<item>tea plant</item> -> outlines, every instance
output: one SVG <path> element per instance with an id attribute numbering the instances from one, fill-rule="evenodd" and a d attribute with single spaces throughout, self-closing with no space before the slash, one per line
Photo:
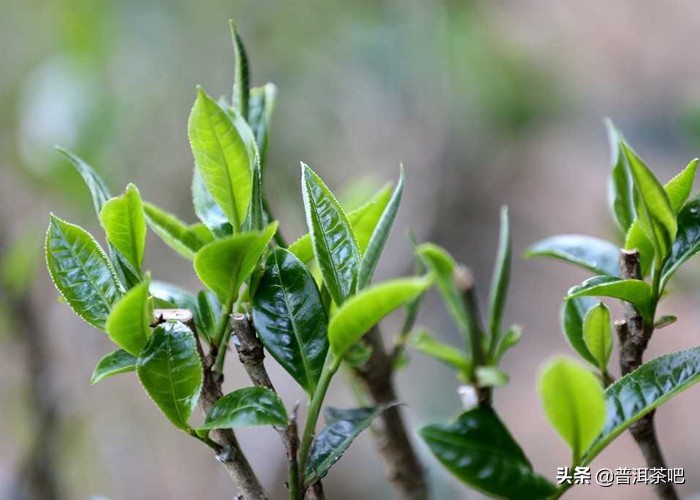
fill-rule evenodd
<path id="1" fill-rule="evenodd" d="M 191 193 L 198 222 L 191 224 L 142 199 L 140 190 L 131 183 L 119 196 L 112 196 L 106 184 L 85 161 L 61 149 L 86 182 L 106 237 L 107 251 L 85 230 L 51 214 L 46 240 L 46 260 L 51 277 L 66 303 L 87 323 L 106 333 L 117 349 L 97 362 L 91 382 L 134 371 L 146 393 L 176 428 L 212 449 L 232 478 L 242 498 L 259 499 L 267 497 L 236 438 L 237 428 L 272 425 L 281 438 L 287 457 L 289 499 L 324 498 L 321 480 L 363 430 L 373 424 L 390 480 L 404 498 L 427 499 L 430 493 L 397 405 L 393 377 L 396 368 L 405 364 L 406 344 L 452 367 L 463 384 L 460 392 L 466 410 L 454 422 L 427 424 L 419 433 L 438 460 L 468 485 L 494 496 L 525 499 L 558 498 L 572 485 L 556 485 L 537 473 L 492 406 L 493 391 L 509 380 L 499 363 L 521 337 L 521 327 L 503 325 L 512 256 L 510 225 L 506 208 L 501 212 L 501 235 L 489 298 L 487 322 L 483 325 L 471 273 L 436 244 L 416 244 L 417 275 L 372 284 L 373 275 L 394 222 L 404 190 L 403 169 L 395 188 L 385 187 L 360 208 L 346 213 L 321 178 L 310 167 L 301 163 L 301 192 L 309 232 L 288 246 L 264 194 L 265 162 L 276 92 L 273 84 L 251 88 L 248 63 L 242 41 L 232 24 L 236 71 L 232 102 L 214 99 L 199 87 L 187 127 L 195 164 Z M 586 268 L 596 276 L 569 290 L 562 311 L 563 332 L 573 348 L 594 371 L 562 357 L 551 361 L 541 373 L 540 390 L 547 418 L 572 449 L 571 468 L 586 466 L 621 432 L 629 428 L 651 467 L 666 467 L 654 430 L 653 417 L 656 408 L 700 379 L 700 347 L 672 353 L 643 364 L 642 357 L 654 331 L 674 322 L 674 316 L 657 316 L 657 307 L 675 271 L 700 249 L 700 196 L 689 200 L 696 169 L 695 160 L 664 187 L 610 124 L 613 159 L 611 202 L 614 216 L 626 238 L 622 252 L 615 243 L 580 235 L 556 236 L 533 245 L 527 255 L 556 257 Z M 190 260 L 203 288 L 196 295 L 166 281 L 155 280 L 143 267 L 147 227 L 183 258 Z M 461 349 L 445 344 L 426 331 L 414 327 L 422 295 L 435 283 L 464 343 Z M 297 403 L 287 408 L 274 388 L 264 364 L 265 353 L 274 359 L 305 392 L 306 419 L 300 420 Z M 324 406 L 329 385 L 344 365 L 369 406 L 342 410 Z M 625 318 L 614 322 L 619 339 L 621 378 L 615 381 L 609 366 L 613 341 L 610 310 L 591 296 L 615 298 L 625 302 Z M 222 388 L 229 353 L 235 350 L 253 385 L 224 394 Z M 378 329 L 382 318 L 403 307 L 406 321 L 388 349 Z M 672 485 L 666 482 L 656 488 L 662 498 L 677 498 Z M 325 413 L 326 427 L 317 433 L 321 411 Z M 204 415 L 203 422 L 191 416 L 198 405 Z"/>
<path id="2" fill-rule="evenodd" d="M 243 499 L 267 497 L 236 438 L 236 428 L 272 425 L 280 435 L 287 453 L 289 498 L 323 497 L 320 481 L 357 436 L 378 417 L 386 418 L 383 452 L 396 485 L 415 498 L 425 495 L 423 478 L 396 405 L 388 355 L 379 343 L 378 322 L 394 310 L 411 303 L 409 317 L 415 317 L 416 299 L 431 285 L 431 276 L 406 277 L 372 285 L 372 278 L 398 210 L 404 184 L 403 170 L 396 188 L 386 187 L 363 206 L 347 214 L 318 175 L 301 163 L 301 190 L 309 233 L 287 247 L 266 201 L 263 186 L 269 126 L 275 100 L 275 86 L 249 88 L 248 64 L 242 42 L 232 25 L 237 70 L 232 106 L 223 98 L 215 100 L 199 87 L 187 129 L 195 162 L 191 196 L 199 223 L 189 224 L 143 199 L 138 188 L 130 183 L 122 194 L 114 197 L 94 170 L 74 154 L 61 150 L 86 181 L 107 240 L 107 253 L 86 230 L 52 215 L 46 237 L 46 257 L 49 273 L 66 303 L 86 322 L 107 334 L 118 349 L 98 361 L 91 383 L 125 372 L 135 372 L 147 394 L 175 427 L 213 449 L 235 482 Z M 147 226 L 178 254 L 191 261 L 204 289 L 194 295 L 172 284 L 153 279 L 143 266 Z M 343 364 L 353 368 L 377 406 L 348 409 L 325 408 L 326 428 L 315 433 L 329 385 Z M 306 392 L 306 420 L 298 422 L 297 405 L 287 409 L 272 385 L 262 360 L 267 352 Z M 234 348 L 253 385 L 222 394 L 227 354 Z M 206 414 L 203 423 L 193 423 L 192 413 L 197 405 Z"/>
<path id="3" fill-rule="evenodd" d="M 700 195 L 690 198 L 698 160 L 694 160 L 664 187 L 611 124 L 607 124 L 613 154 L 609 201 L 616 224 L 625 237 L 622 250 L 617 244 L 594 237 L 570 234 L 551 237 L 533 245 L 525 255 L 553 257 L 584 268 L 596 275 L 569 290 L 562 309 L 562 328 L 570 346 L 591 367 L 560 357 L 546 364 L 540 376 L 539 390 L 548 420 L 572 450 L 570 471 L 589 465 L 615 438 L 628 428 L 642 451 L 649 468 L 668 470 L 654 428 L 654 413 L 660 405 L 700 380 L 700 347 L 696 347 L 643 362 L 643 355 L 654 332 L 675 322 L 675 316 L 659 316 L 656 309 L 677 269 L 700 250 Z M 412 339 L 416 349 L 449 365 L 465 385 L 462 389 L 466 410 L 454 422 L 430 424 L 419 432 L 439 461 L 465 483 L 485 493 L 499 497 L 529 499 L 561 497 L 573 483 L 567 480 L 557 487 L 534 471 L 528 459 L 491 406 L 491 391 L 508 380 L 498 366 L 504 352 L 520 339 L 520 329 L 515 325 L 504 331 L 501 322 L 509 276 L 510 236 L 506 210 L 502 215 L 501 240 L 490 294 L 488 328 L 482 328 L 470 277 L 444 250 L 429 244 L 418 247 L 418 255 L 434 273 L 439 289 L 456 326 L 466 339 L 464 350 L 440 342 L 424 331 Z M 620 379 L 614 380 L 609 367 L 613 341 L 611 314 L 607 306 L 591 297 L 603 297 L 623 300 L 625 317 L 613 323 L 619 342 Z M 655 486 L 659 498 L 678 498 L 672 481 L 659 481 Z"/>

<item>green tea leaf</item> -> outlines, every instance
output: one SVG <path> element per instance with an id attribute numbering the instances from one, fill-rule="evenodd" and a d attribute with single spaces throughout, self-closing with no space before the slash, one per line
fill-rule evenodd
<path id="1" fill-rule="evenodd" d="M 532 466 L 522 450 L 492 408 L 483 406 L 463 413 L 452 423 L 428 425 L 420 429 L 419 433 L 439 462 L 461 481 L 486 494 L 502 498 L 525 500 L 533 500 L 547 498 L 554 494 L 556 487 L 544 478 L 533 471 Z"/>
<path id="2" fill-rule="evenodd" d="M 309 394 L 313 394 L 323 367 L 328 347 L 328 319 L 322 304 L 320 293 L 312 276 L 301 261 L 286 249 L 278 248 L 271 252 L 267 260 L 267 267 L 259 283 L 253 299 L 253 321 L 261 341 L 267 350 L 280 364 Z"/>
<path id="3" fill-rule="evenodd" d="M 240 389 L 227 394 L 217 401 L 208 413 L 204 425 L 200 428 L 205 430 L 248 427 L 270 425 L 283 426 L 287 424 L 288 418 L 285 407 L 277 394 L 273 391 L 265 387 L 256 386 Z"/>
<path id="4" fill-rule="evenodd" d="M 262 255 L 277 229 L 277 222 L 273 222 L 264 231 L 237 234 L 220 239 L 206 245 L 199 250 L 195 256 L 194 263 L 195 270 L 201 281 L 216 294 L 218 299 L 223 303 L 227 303 L 235 298 L 241 285 L 255 269 Z"/>
<path id="5" fill-rule="evenodd" d="M 330 320 L 328 333 L 331 351 L 335 357 L 342 357 L 347 350 L 358 341 L 375 325 L 394 310 L 410 301 L 422 293 L 430 286 L 431 282 L 430 278 L 404 278 L 389 281 L 366 289 L 352 297 L 339 307 L 336 313 Z"/>
<path id="6" fill-rule="evenodd" d="M 104 330 L 107 318 L 112 308 L 122 295 L 122 289 L 104 252 L 92 236 L 83 229 L 51 215 L 45 243 L 47 266 L 52 279 L 58 290 L 78 316 L 97 328 Z"/>
<path id="7" fill-rule="evenodd" d="M 103 357 L 96 366 L 89 382 L 93 385 L 106 378 L 122 373 L 136 371 L 137 358 L 121 348 Z"/>
<path id="8" fill-rule="evenodd" d="M 410 338 L 415 349 L 424 354 L 436 359 L 461 372 L 466 373 L 470 370 L 470 363 L 462 351 L 448 344 L 442 342 L 438 340 L 425 330 L 420 330 Z"/>
<path id="9" fill-rule="evenodd" d="M 500 340 L 498 344 L 495 352 L 492 358 L 494 363 L 498 364 L 508 350 L 517 345 L 522 337 L 522 328 L 518 325 L 512 325 L 506 332 Z"/>
<path id="10" fill-rule="evenodd" d="M 106 184 L 95 170 L 83 160 L 76 155 L 61 147 L 55 148 L 66 157 L 74 166 L 85 182 L 91 195 L 96 214 L 99 218 L 103 205 L 112 197 Z"/>
<path id="11" fill-rule="evenodd" d="M 230 19 L 230 25 L 235 57 L 235 80 L 233 90 L 233 105 L 240 114 L 247 120 L 249 112 L 250 86 L 249 66 L 245 48 L 234 22 Z"/>
<path id="12" fill-rule="evenodd" d="M 100 221 L 107 235 L 107 239 L 126 259 L 136 272 L 139 273 L 142 265 L 146 238 L 146 225 L 143 204 L 138 190 L 134 184 L 128 184 L 123 195 L 108 200 L 104 205 L 100 213 Z"/>
<path id="13" fill-rule="evenodd" d="M 583 326 L 583 338 L 587 348 L 597 362 L 597 366 L 601 369 L 602 372 L 606 372 L 612 349 L 612 335 L 610 311 L 603 303 L 599 303 L 591 308 L 587 313 L 584 319 Z"/>
<path id="14" fill-rule="evenodd" d="M 620 434 L 639 419 L 700 380 L 700 346 L 690 349 L 661 356 L 645 363 L 641 367 L 610 385 L 605 391 L 606 416 L 605 423 L 601 433 L 584 454 L 582 465 L 588 464 L 609 444 Z"/>
<path id="15" fill-rule="evenodd" d="M 587 269 L 595 273 L 618 277 L 620 276 L 619 267 L 619 257 L 620 251 L 619 247 L 607 241 L 598 238 L 582 235 L 566 234 L 547 238 L 536 243 L 525 252 L 526 257 L 544 256 L 556 258 Z"/>
<path id="16" fill-rule="evenodd" d="M 612 122 L 612 121 L 606 118 L 605 123 L 608 134 L 609 145 L 611 154 L 611 174 L 609 186 L 609 202 L 613 215 L 623 232 L 627 233 L 636 216 L 634 206 L 634 201 L 633 197 L 634 189 L 630 173 L 627 167 L 626 161 L 620 145 L 621 135 Z"/>
<path id="17" fill-rule="evenodd" d="M 197 309 L 197 300 L 191 293 L 175 285 L 161 281 L 153 280 L 150 284 L 150 294 L 155 298 L 165 304 L 170 308 L 186 309 L 193 312 Z"/>
<path id="18" fill-rule="evenodd" d="M 692 160 L 684 170 L 665 184 L 664 189 L 668 195 L 670 204 L 673 210 L 674 214 L 678 214 L 689 197 L 695 177 L 697 165 L 697 160 Z M 639 221 L 635 220 L 627 234 L 625 244 L 625 249 L 637 249 L 640 255 L 641 264 L 643 276 L 649 275 L 654 257 L 654 246 L 643 230 Z M 668 267 L 668 262 L 664 267 Z M 678 240 L 678 234 L 675 239 Z"/>
<path id="19" fill-rule="evenodd" d="M 229 222 L 220 206 L 214 201 L 205 184 L 202 176 L 198 169 L 195 167 L 192 182 L 192 196 L 194 209 L 195 213 L 202 223 L 206 225 L 215 237 L 219 238 L 231 235 L 233 231 L 232 226 Z"/>
<path id="20" fill-rule="evenodd" d="M 158 407 L 175 426 L 182 429 L 189 429 L 188 421 L 200 395 L 203 381 L 203 370 L 193 334 L 186 326 L 179 322 L 168 321 L 155 328 L 138 359 L 137 372 L 143 387 Z"/>
<path id="21" fill-rule="evenodd" d="M 308 166 L 302 163 L 302 189 L 307 221 L 315 255 L 323 277 L 324 282 L 336 304 L 340 305 L 355 292 L 360 258 L 360 252 L 349 222 L 344 212 L 333 195 L 317 174 L 312 171 Z"/>
<path id="22" fill-rule="evenodd" d="M 366 203 L 347 214 L 347 218 L 353 230 L 361 254 L 364 252 L 371 236 L 392 195 L 391 186 L 387 185 L 379 191 Z M 308 262 L 314 257 L 311 236 L 307 233 L 299 238 L 289 246 L 289 250 L 293 253 L 303 262 Z"/>
<path id="23" fill-rule="evenodd" d="M 404 184 L 404 170 L 401 166 L 399 181 L 388 203 L 371 235 L 359 267 L 357 289 L 360 290 L 369 285 L 386 243 L 400 205 Z"/>
<path id="24" fill-rule="evenodd" d="M 662 260 L 669 254 L 677 229 L 675 215 L 666 192 L 658 180 L 651 171 L 626 143 L 621 142 L 621 146 L 629 165 L 636 189 L 635 204 L 639 224 L 656 249 L 657 259 Z"/>
<path id="25" fill-rule="evenodd" d="M 696 197 L 687 203 L 680 211 L 678 215 L 678 229 L 671 253 L 662 271 L 662 286 L 665 286 L 676 271 L 695 254 L 700 250 L 700 197 Z"/>
<path id="26" fill-rule="evenodd" d="M 646 320 L 651 321 L 652 294 L 652 288 L 647 282 L 640 280 L 625 280 L 609 276 L 596 276 L 585 281 L 581 284 L 573 287 L 568 291 L 567 299 L 584 296 L 604 296 L 616 298 L 631 303 Z"/>
<path id="27" fill-rule="evenodd" d="M 240 116 L 226 112 L 209 96 L 200 88 L 189 119 L 188 131 L 196 166 L 199 170 L 205 185 L 213 200 L 220 206 L 235 232 L 239 231 L 245 219 L 251 199 L 253 170 L 257 157 L 254 140 L 248 127 Z"/>
<path id="28" fill-rule="evenodd" d="M 197 306 L 194 312 L 194 318 L 196 326 L 199 332 L 203 333 L 208 338 L 214 337 L 218 320 L 221 315 L 221 305 L 212 292 L 204 291 L 200 291 L 197 296 Z"/>
<path id="29" fill-rule="evenodd" d="M 272 114 L 275 106 L 277 89 L 274 84 L 269 83 L 261 87 L 252 88 L 250 92 L 249 111 L 248 122 L 255 138 L 260 157 L 260 164 L 264 168 L 266 157 Z"/>
<path id="30" fill-rule="evenodd" d="M 606 420 L 606 410 L 602 387 L 596 377 L 590 372 L 571 360 L 563 358 L 558 358 L 548 363 L 541 375 L 539 388 L 546 414 L 551 424 L 572 449 L 573 457 L 573 463 L 578 463 L 584 450 L 588 448 L 602 430 Z"/>
<path id="31" fill-rule="evenodd" d="M 114 306 L 107 319 L 106 326 L 106 331 L 112 341 L 126 351 L 134 356 L 138 356 L 145 344 L 151 332 L 150 328 L 151 316 L 148 305 L 150 277 L 146 279 L 126 293 Z"/>
<path id="32" fill-rule="evenodd" d="M 492 278 L 489 299 L 489 330 L 491 333 L 493 350 L 501 334 L 501 326 L 509 285 L 511 265 L 512 247 L 512 242 L 508 210 L 505 206 L 501 208 L 500 220 L 500 233 L 498 250 Z"/>
<path id="33" fill-rule="evenodd" d="M 564 301 L 561 312 L 561 319 L 562 329 L 569 344 L 582 358 L 589 362 L 594 366 L 598 367 L 598 362 L 588 349 L 583 337 L 583 323 L 586 315 L 598 302 L 591 297 L 582 296 Z"/>
<path id="34" fill-rule="evenodd" d="M 154 205 L 146 202 L 144 207 L 147 223 L 151 228 L 161 239 L 165 243 L 183 257 L 189 260 L 193 260 L 195 253 L 206 243 L 200 239 L 197 233 L 199 229 L 194 229 L 188 226 L 175 216 L 166 212 Z"/>
<path id="35" fill-rule="evenodd" d="M 475 370 L 476 379 L 479 387 L 499 387 L 504 386 L 508 383 L 509 379 L 508 375 L 502 370 L 494 366 L 478 366 Z"/>
<path id="36" fill-rule="evenodd" d="M 342 456 L 359 434 L 367 428 L 372 422 L 376 418 L 393 405 L 386 405 L 374 408 L 339 409 L 331 407 L 325 407 L 325 418 L 327 426 L 314 438 L 305 474 L 305 486 L 307 487 L 326 476 L 329 470 Z"/>

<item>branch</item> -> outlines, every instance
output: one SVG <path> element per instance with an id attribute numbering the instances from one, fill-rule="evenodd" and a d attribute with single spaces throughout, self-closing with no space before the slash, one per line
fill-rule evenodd
<path id="1" fill-rule="evenodd" d="M 234 334 L 233 343 L 238 353 L 239 358 L 250 379 L 254 385 L 266 387 L 277 393 L 264 366 L 264 348 L 257 335 L 254 327 L 248 316 L 241 313 L 232 313 L 231 318 Z M 288 470 L 290 498 L 300 498 L 301 479 L 302 475 L 297 460 L 297 456 L 299 445 L 297 422 L 298 401 L 294 407 L 289 424 L 285 427 L 274 426 L 285 446 L 288 462 Z"/>
<path id="2" fill-rule="evenodd" d="M 238 442 L 234 432 L 230 429 L 217 429 L 210 431 L 213 441 L 218 446 L 216 459 L 221 462 L 238 488 L 242 499 L 247 500 L 266 500 L 267 496 Z M 199 337 L 196 331 L 191 311 L 179 309 L 176 310 L 157 310 L 157 317 L 159 321 L 176 320 L 183 322 L 193 331 L 196 340 L 198 352 L 202 361 L 204 376 L 202 389 L 198 403 L 201 411 L 206 415 L 223 395 L 221 385 L 223 381 L 221 376 L 213 371 L 218 351 L 213 346 L 208 355 L 204 353 Z"/>
<path id="3" fill-rule="evenodd" d="M 623 376 L 639 368 L 643 362 L 643 356 L 654 330 L 653 322 L 647 323 L 630 303 L 624 303 L 625 320 L 616 322 L 615 325 L 620 342 L 620 368 Z M 667 468 L 656 434 L 654 422 L 654 410 L 633 424 L 629 429 L 650 468 Z M 621 249 L 620 264 L 621 276 L 625 279 L 642 279 L 640 256 L 637 250 L 628 251 Z M 673 500 L 678 498 L 674 485 L 671 483 L 655 484 L 656 494 L 662 499 Z"/>
<path id="4" fill-rule="evenodd" d="M 377 425 L 373 426 L 375 444 L 383 460 L 388 478 L 404 499 L 423 500 L 430 498 L 423 469 L 412 446 L 407 430 L 398 406 L 394 406 L 387 409 L 377 420 Z M 393 379 L 393 371 L 390 357 L 385 350 L 380 332 L 376 326 L 365 336 L 365 340 L 372 349 L 372 353 L 368 361 L 362 366 L 353 369 L 354 374 L 376 405 L 392 403 L 397 400 Z"/>

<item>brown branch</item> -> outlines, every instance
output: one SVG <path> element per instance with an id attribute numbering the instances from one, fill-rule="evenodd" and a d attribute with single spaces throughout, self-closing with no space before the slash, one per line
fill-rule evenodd
<path id="1" fill-rule="evenodd" d="M 643 356 L 654 330 L 654 324 L 645 321 L 632 305 L 626 302 L 624 306 L 625 320 L 615 323 L 620 342 L 620 365 L 622 376 L 627 375 L 641 366 L 643 362 Z M 630 431 L 650 468 L 667 468 L 656 434 L 654 422 L 654 410 L 630 426 Z M 628 251 L 621 249 L 620 264 L 621 276 L 625 279 L 642 279 L 640 256 L 637 250 Z M 659 498 L 671 500 L 679 498 L 674 486 L 671 482 L 654 485 Z"/>
<path id="2" fill-rule="evenodd" d="M 404 499 L 423 500 L 430 498 L 423 469 L 412 446 L 407 430 L 398 406 L 391 406 L 377 420 L 377 424 L 373 426 L 375 444 L 384 462 L 387 477 Z M 393 371 L 390 357 L 385 350 L 380 331 L 375 327 L 365 336 L 365 340 L 372 349 L 372 353 L 368 361 L 363 365 L 353 369 L 354 374 L 376 405 L 392 403 L 397 400 L 393 379 Z"/>
<path id="3" fill-rule="evenodd" d="M 217 460 L 222 463 L 231 478 L 238 488 L 240 493 L 239 497 L 245 500 L 266 500 L 267 496 L 238 442 L 234 432 L 230 429 L 217 429 L 210 431 L 211 438 L 216 445 Z M 195 328 L 191 311 L 177 309 L 175 310 L 156 310 L 157 321 L 176 320 L 183 322 L 194 332 L 198 351 L 203 365 L 204 377 L 202 389 L 199 400 L 200 410 L 206 415 L 223 395 L 221 385 L 223 381 L 212 371 L 216 360 L 216 350 L 213 346 L 209 353 L 205 354 Z"/>

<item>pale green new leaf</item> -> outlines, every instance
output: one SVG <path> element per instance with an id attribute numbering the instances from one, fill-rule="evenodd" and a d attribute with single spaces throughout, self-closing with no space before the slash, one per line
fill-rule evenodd
<path id="1" fill-rule="evenodd" d="M 285 407 L 277 394 L 268 388 L 258 386 L 240 389 L 227 394 L 220 399 L 216 403 L 208 413 L 204 425 L 200 428 L 207 430 L 224 428 L 229 429 L 268 425 L 283 426 L 287 424 L 288 418 Z"/>
<path id="2" fill-rule="evenodd" d="M 585 316 L 583 324 L 583 339 L 588 350 L 595 359 L 602 372 L 606 372 L 612 349 L 612 340 L 611 317 L 609 309 L 603 303 L 599 303 L 590 309 Z"/>
<path id="3" fill-rule="evenodd" d="M 150 276 L 127 292 L 114 306 L 106 322 L 106 331 L 112 341 L 130 354 L 138 356 L 150 335 L 150 327 L 151 317 L 148 301 L 149 296 Z"/>
<path id="4" fill-rule="evenodd" d="M 323 277 L 324 283 L 335 303 L 340 305 L 356 291 L 357 277 L 360 260 L 360 251 L 351 227 L 346 215 L 333 195 L 322 180 L 306 165 L 302 163 L 302 190 L 307 222 L 316 258 Z"/>
<path id="5" fill-rule="evenodd" d="M 191 188 L 194 211 L 196 215 L 199 219 L 211 232 L 217 238 L 231 235 L 233 231 L 232 227 L 222 209 L 213 199 L 206 186 L 199 170 L 195 167 L 194 169 Z"/>
<path id="6" fill-rule="evenodd" d="M 363 254 L 359 269 L 357 288 L 359 291 L 369 285 L 376 267 L 386 244 L 400 204 L 404 185 L 404 171 L 402 165 L 398 183 L 387 205 L 373 231 L 366 248 Z"/>
<path id="7" fill-rule="evenodd" d="M 541 256 L 555 258 L 587 269 L 595 273 L 619 277 L 619 247 L 605 240 L 589 236 L 574 234 L 564 234 L 547 238 L 532 245 L 525 253 L 526 258 Z"/>
<path id="8" fill-rule="evenodd" d="M 52 279 L 58 290 L 77 315 L 93 326 L 103 330 L 109 313 L 122 294 L 122 289 L 105 254 L 93 237 L 83 229 L 51 215 L 45 243 L 47 266 Z"/>
<path id="9" fill-rule="evenodd" d="M 188 226 L 177 217 L 164 211 L 151 203 L 145 202 L 144 207 L 147 223 L 151 228 L 161 239 L 165 243 L 183 257 L 189 260 L 193 260 L 195 253 L 208 241 L 203 241 L 200 237 L 201 228 L 208 230 L 205 226 Z"/>
<path id="10" fill-rule="evenodd" d="M 462 351 L 450 345 L 440 341 L 425 330 L 420 330 L 410 338 L 415 349 L 424 354 L 446 364 L 451 367 L 456 369 L 463 373 L 469 372 L 470 368 L 470 363 Z"/>
<path id="11" fill-rule="evenodd" d="M 101 358 L 94 370 L 90 380 L 93 385 L 106 378 L 122 373 L 131 372 L 136 371 L 136 367 L 138 358 L 130 354 L 123 349 L 119 349 Z"/>
<path id="12" fill-rule="evenodd" d="M 235 79 L 233 89 L 233 98 L 232 102 L 235 109 L 247 120 L 249 113 L 250 87 L 250 81 L 249 66 L 245 48 L 234 21 L 230 19 L 230 25 L 235 57 Z"/>
<path id="13" fill-rule="evenodd" d="M 500 219 L 500 233 L 498 250 L 492 278 L 489 299 L 489 330 L 491 333 L 491 343 L 490 352 L 494 351 L 497 343 L 501 334 L 501 327 L 509 285 L 511 267 L 512 243 L 508 208 L 504 206 L 501 210 Z"/>
<path id="14" fill-rule="evenodd" d="M 225 111 L 209 96 L 200 88 L 188 122 L 189 137 L 196 165 L 200 172 L 205 185 L 212 198 L 221 208 L 236 232 L 240 231 L 251 201 L 253 168 L 257 158 L 254 139 L 243 119 L 239 115 Z"/>
<path id="15" fill-rule="evenodd" d="M 386 316 L 394 310 L 412 300 L 425 291 L 431 284 L 431 278 L 403 278 L 389 281 L 366 289 L 346 301 L 337 311 L 330 321 L 328 333 L 331 351 L 336 358 L 342 357 L 348 349 L 361 339 L 369 330 Z"/>
<path id="16" fill-rule="evenodd" d="M 635 187 L 635 207 L 637 214 L 637 219 L 642 229 L 650 239 L 656 250 L 656 258 L 661 262 L 669 254 L 677 229 L 676 218 L 667 193 L 652 172 L 628 145 L 621 140 L 621 146 L 630 168 Z"/>
<path id="17" fill-rule="evenodd" d="M 261 167 L 264 168 L 266 157 L 272 113 L 274 109 L 275 105 L 277 90 L 275 84 L 269 83 L 261 87 L 255 87 L 250 90 L 250 96 L 248 118 L 248 122 L 255 138 L 259 153 Z"/>
<path id="18" fill-rule="evenodd" d="M 66 157 L 74 166 L 85 182 L 91 195 L 96 214 L 99 216 L 103 206 L 111 197 L 109 190 L 103 179 L 99 176 L 95 170 L 82 159 L 64 148 L 58 147 L 56 149 Z"/>
<path id="19" fill-rule="evenodd" d="M 128 184 L 123 195 L 110 199 L 104 204 L 100 213 L 100 221 L 106 233 L 107 239 L 126 259 L 136 272 L 140 272 L 145 249 L 146 233 L 146 225 L 142 200 L 138 190 L 134 184 Z"/>
<path id="20" fill-rule="evenodd" d="M 627 167 L 625 157 L 622 151 L 620 144 L 621 135 L 614 125 L 611 120 L 606 118 L 605 121 L 611 155 L 611 173 L 609 185 L 609 203 L 614 217 L 625 234 L 629 230 L 635 218 L 635 214 L 633 194 L 634 190 L 630 173 Z"/>
<path id="21" fill-rule="evenodd" d="M 583 452 L 587 449 L 605 426 L 606 412 L 603 390 L 597 378 L 590 372 L 576 363 L 565 358 L 558 358 L 547 364 L 541 375 L 539 388 L 545 412 L 551 424 L 572 449 L 574 463 L 578 464 Z"/>
<path id="22" fill-rule="evenodd" d="M 194 257 L 194 268 L 201 281 L 216 294 L 218 299 L 224 304 L 229 302 L 235 298 L 241 285 L 255 269 L 262 255 L 277 229 L 277 222 L 272 222 L 264 231 L 236 234 L 217 240 L 202 247 Z"/>
<path id="23" fill-rule="evenodd" d="M 198 401 L 203 381 L 203 370 L 193 333 L 183 324 L 179 322 L 169 321 L 155 328 L 138 359 L 137 373 L 144 388 L 154 402 L 174 425 L 182 429 L 189 429 L 188 421 Z"/>

